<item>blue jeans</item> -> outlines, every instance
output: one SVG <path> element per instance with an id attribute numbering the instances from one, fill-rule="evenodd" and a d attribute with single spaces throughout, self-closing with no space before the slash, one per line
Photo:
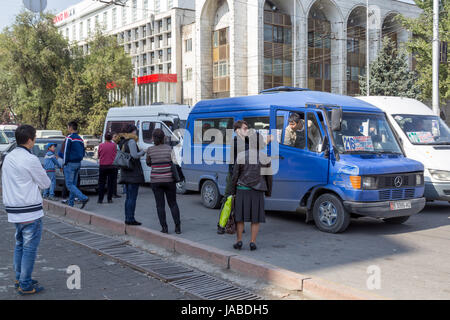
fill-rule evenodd
<path id="1" fill-rule="evenodd" d="M 32 290 L 32 274 L 38 247 L 40 243 L 42 231 L 42 222 L 41 218 L 29 223 L 24 224 L 20 223 L 15 223 L 16 231 L 15 236 L 16 242 L 14 254 L 14 269 L 16 274 L 16 278 L 19 282 L 20 287 L 26 291 Z"/>
<path id="2" fill-rule="evenodd" d="M 73 207 L 75 198 L 77 198 L 82 201 L 86 201 L 88 197 L 83 194 L 77 187 L 79 172 L 81 165 L 80 163 L 74 163 L 68 162 L 64 167 L 64 173 L 66 186 L 70 193 L 70 195 L 67 204 L 68 205 Z"/>
<path id="3" fill-rule="evenodd" d="M 126 190 L 125 211 L 125 221 L 127 222 L 131 222 L 135 221 L 135 217 L 134 219 L 136 205 L 137 197 L 138 196 L 139 184 L 126 184 Z"/>
<path id="4" fill-rule="evenodd" d="M 51 183 L 50 188 L 44 190 L 43 195 L 45 197 L 49 196 L 49 195 L 53 197 L 55 196 L 56 178 L 56 176 L 55 172 L 47 172 L 47 175 L 51 181 Z"/>

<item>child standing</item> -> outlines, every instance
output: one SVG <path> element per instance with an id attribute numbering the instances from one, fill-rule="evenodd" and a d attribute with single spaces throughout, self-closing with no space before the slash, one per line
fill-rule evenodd
<path id="1" fill-rule="evenodd" d="M 43 197 L 52 200 L 56 200 L 55 196 L 56 176 L 56 168 L 62 170 L 57 160 L 57 156 L 55 154 L 57 144 L 53 143 L 48 143 L 46 149 L 47 147 L 47 152 L 45 156 L 44 164 L 44 168 L 46 171 L 47 175 L 51 181 L 50 188 L 44 190 Z"/>

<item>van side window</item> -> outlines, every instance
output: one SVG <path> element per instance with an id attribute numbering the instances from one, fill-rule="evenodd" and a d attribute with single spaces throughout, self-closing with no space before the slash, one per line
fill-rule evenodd
<path id="1" fill-rule="evenodd" d="M 130 124 L 135 125 L 135 121 L 108 121 L 106 127 L 106 131 L 104 132 L 120 133 L 124 133 L 126 129 L 126 127 Z"/>
<path id="2" fill-rule="evenodd" d="M 309 150 L 315 152 L 320 152 L 320 149 L 323 141 L 323 137 L 316 117 L 314 113 L 308 113 L 307 118 L 308 119 L 307 123 L 308 131 L 307 133 L 308 147 Z"/>
<path id="3" fill-rule="evenodd" d="M 234 118 L 216 118 L 214 119 L 198 119 L 194 121 L 194 143 L 199 144 L 208 144 L 213 142 L 216 144 L 225 144 L 226 140 L 227 128 L 231 134 L 233 128 Z M 221 136 L 222 140 L 216 140 L 220 134 Z"/>
<path id="4" fill-rule="evenodd" d="M 266 138 L 270 133 L 270 117 L 248 117 L 242 119 L 247 122 L 248 126 L 249 129 L 253 129 L 257 132 L 261 134 L 262 137 Z"/>
<path id="5" fill-rule="evenodd" d="M 294 147 L 300 149 L 304 149 L 306 145 L 305 142 L 305 113 L 300 111 L 296 112 L 287 112 L 281 110 L 277 112 L 277 131 L 284 129 L 283 134 L 283 138 L 278 137 L 281 144 L 288 146 Z M 285 123 L 278 122 L 278 115 L 284 114 Z M 286 127 L 283 126 L 287 123 Z"/>
<path id="6" fill-rule="evenodd" d="M 152 135 L 155 128 L 155 122 L 143 122 L 142 125 L 142 134 L 143 142 L 146 143 L 150 144 L 153 143 L 153 139 Z"/>

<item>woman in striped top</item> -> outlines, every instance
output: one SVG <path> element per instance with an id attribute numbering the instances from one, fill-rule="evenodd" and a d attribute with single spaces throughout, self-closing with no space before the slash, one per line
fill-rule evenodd
<path id="1" fill-rule="evenodd" d="M 180 215 L 179 208 L 176 201 L 176 184 L 173 177 L 172 170 L 172 148 L 168 145 L 164 143 L 165 136 L 163 131 L 160 129 L 155 129 L 153 132 L 153 138 L 154 146 L 148 148 L 146 160 L 147 165 L 151 167 L 151 183 L 156 202 L 158 217 L 162 228 L 161 232 L 168 233 L 168 228 L 166 220 L 165 203 L 165 197 L 166 197 L 175 225 L 175 231 L 177 234 L 181 234 L 180 221 Z"/>

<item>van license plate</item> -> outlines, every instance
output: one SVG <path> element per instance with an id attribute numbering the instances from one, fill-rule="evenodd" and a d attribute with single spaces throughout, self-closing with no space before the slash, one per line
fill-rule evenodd
<path id="1" fill-rule="evenodd" d="M 397 201 L 393 202 L 390 202 L 390 207 L 391 211 L 395 210 L 410 209 L 411 207 L 411 201 Z"/>
<path id="2" fill-rule="evenodd" d="M 80 186 L 93 185 L 97 185 L 98 183 L 98 181 L 94 179 L 90 179 L 92 180 L 80 180 Z"/>

